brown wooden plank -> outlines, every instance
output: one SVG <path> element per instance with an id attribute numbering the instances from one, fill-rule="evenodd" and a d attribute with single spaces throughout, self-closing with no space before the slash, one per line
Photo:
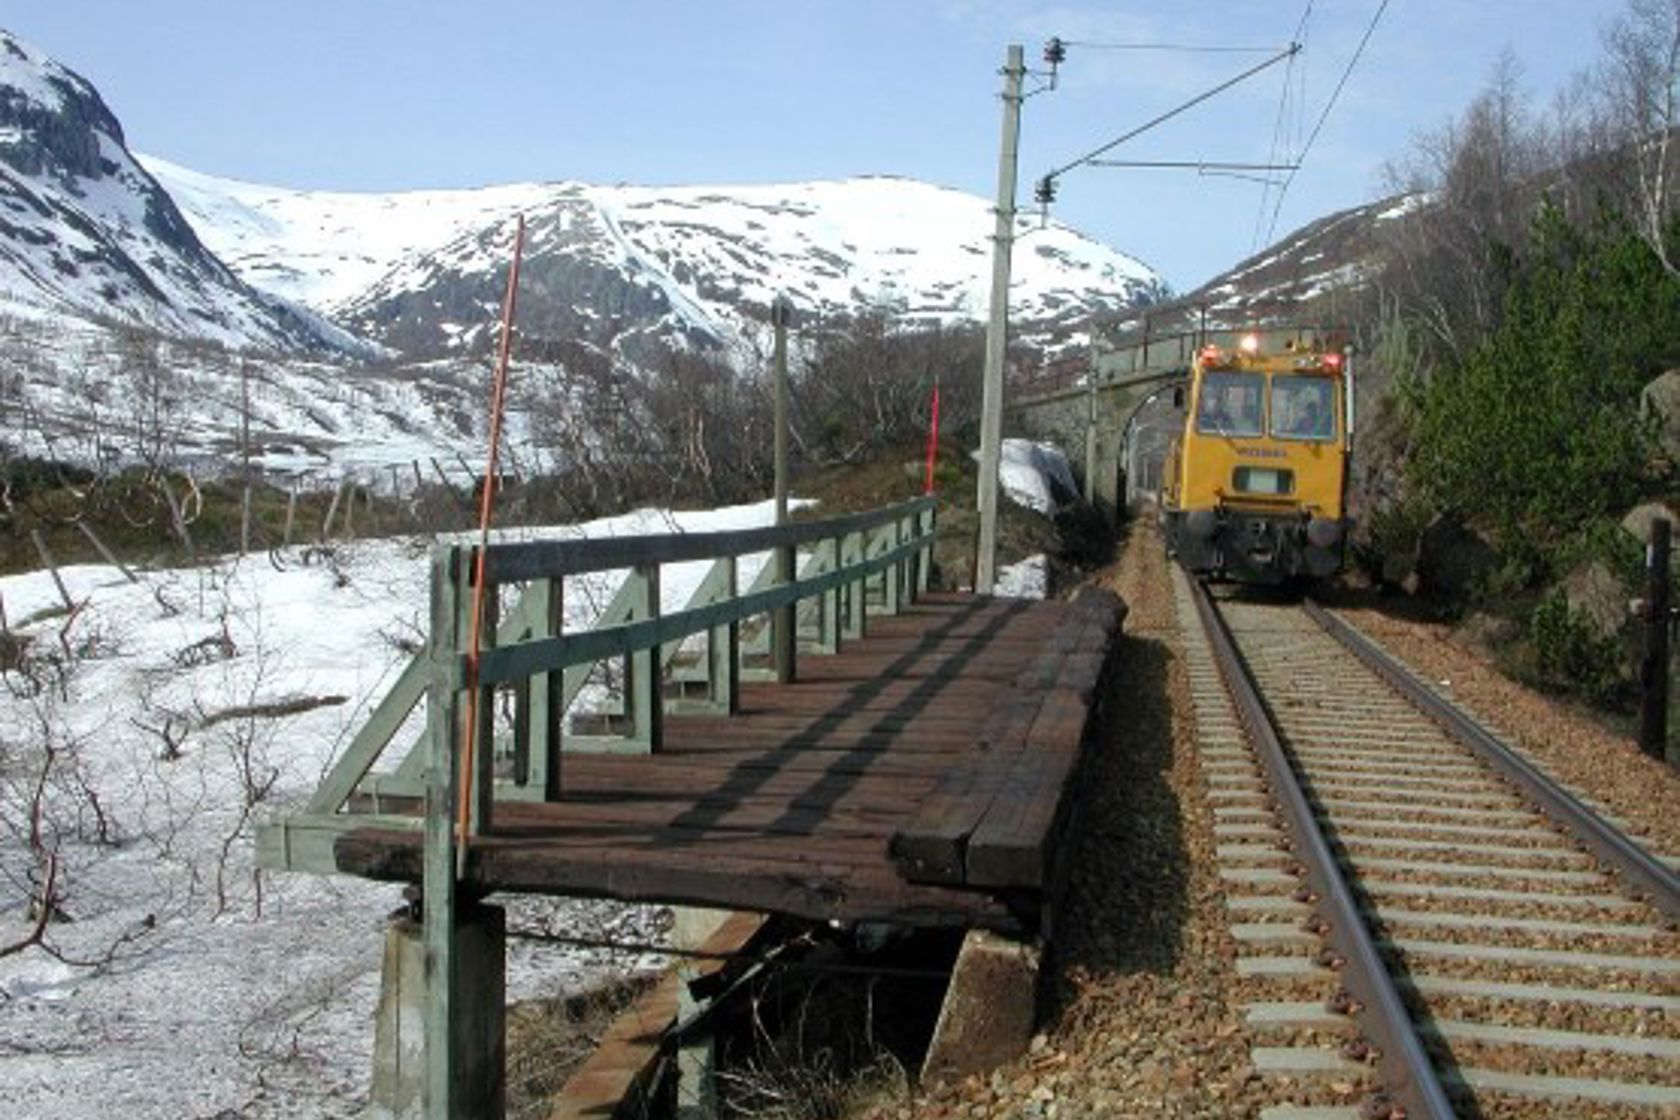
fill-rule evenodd
<path id="1" fill-rule="evenodd" d="M 982 893 L 905 884 L 881 856 L 874 864 L 843 863 L 833 859 L 782 860 L 778 865 L 755 856 L 700 850 L 671 854 L 607 849 L 586 859 L 568 859 L 546 846 L 475 845 L 468 857 L 468 880 L 483 889 L 748 909 L 790 914 L 815 920 L 880 921 L 919 926 L 981 926 L 1008 929 L 1020 924 L 1002 903 Z M 336 849 L 340 869 L 372 879 L 418 882 L 421 861 L 419 840 L 411 834 L 361 830 L 340 837 Z"/>
<path id="2" fill-rule="evenodd" d="M 964 851 L 966 842 L 1000 788 L 1026 738 L 1042 698 L 1029 692 L 1010 692 L 994 710 L 982 739 L 982 746 L 968 756 L 965 764 L 948 768 L 937 789 L 924 804 L 893 836 L 889 847 L 902 874 L 912 882 L 961 883 L 964 879 Z"/>
<path id="3" fill-rule="evenodd" d="M 1025 852 L 1042 860 L 1042 837 L 1051 831 L 1114 626 L 1118 600 L 1109 594 L 1049 605 L 949 597 L 918 605 L 899 617 L 870 617 L 869 636 L 834 656 L 807 655 L 794 685 L 744 685 L 742 714 L 732 719 L 675 713 L 666 720 L 664 749 L 654 756 L 565 755 L 559 803 L 499 803 L 496 835 L 473 840 L 468 875 L 480 887 L 778 911 L 807 917 L 1009 927 L 1016 922 L 994 890 L 954 889 L 978 850 L 981 877 L 1003 889 L 1032 884 L 1019 866 Z M 338 839 L 339 867 L 372 878 L 417 880 L 420 840 L 413 834 L 362 829 Z M 898 868 L 920 861 L 945 882 L 908 882 Z"/>
<path id="4" fill-rule="evenodd" d="M 970 837 L 965 854 L 965 880 L 969 885 L 1005 888 L 1040 888 L 1044 883 L 1045 849 L 1077 760 L 1091 709 L 1074 691 L 1058 689 L 1047 698 L 1010 778 Z"/>

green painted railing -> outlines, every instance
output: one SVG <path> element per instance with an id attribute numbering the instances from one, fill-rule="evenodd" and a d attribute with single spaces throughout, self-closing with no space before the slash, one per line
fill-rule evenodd
<path id="1" fill-rule="evenodd" d="M 563 786 L 563 755 L 584 752 L 650 753 L 661 749 L 663 714 L 669 709 L 734 713 L 742 676 L 774 674 L 750 663 L 768 645 L 771 622 L 779 608 L 795 606 L 804 650 L 835 653 L 843 642 L 863 636 L 868 613 L 894 613 L 927 589 L 934 531 L 934 500 L 923 498 L 886 509 L 757 529 L 490 545 L 484 555 L 484 647 L 479 657 L 476 742 L 493 747 L 474 751 L 472 830 L 493 830 L 496 802 L 556 800 Z M 437 546 L 432 558 L 428 646 L 405 668 L 301 811 L 260 830 L 257 859 L 266 868 L 333 872 L 332 842 L 344 830 L 365 825 L 419 830 L 421 803 L 455 804 L 469 677 L 467 644 L 475 595 L 476 545 Z M 628 571 L 612 600 L 589 630 L 565 632 L 561 614 L 568 580 L 614 570 Z M 595 718 L 588 734 L 566 730 L 566 720 L 595 666 L 615 664 L 621 681 L 619 711 Z M 660 611 L 660 575 L 663 564 L 712 561 L 692 597 L 673 614 Z M 744 592 L 738 588 L 739 562 L 744 555 L 791 552 L 793 580 L 776 582 L 777 563 L 766 563 Z M 409 743 L 394 767 L 376 770 L 425 696 L 425 730 Z M 704 634 L 703 650 L 689 640 Z"/>

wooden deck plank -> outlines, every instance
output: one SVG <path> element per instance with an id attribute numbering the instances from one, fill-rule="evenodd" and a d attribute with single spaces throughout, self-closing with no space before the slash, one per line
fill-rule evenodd
<path id="1" fill-rule="evenodd" d="M 498 802 L 492 834 L 471 841 L 466 877 L 481 889 L 592 896 L 788 913 L 810 918 L 1013 929 L 1021 919 L 1011 908 L 1042 882 L 1044 838 L 1053 828 L 1118 616 L 1101 601 L 1030 603 L 942 596 L 895 617 L 870 617 L 868 635 L 834 656 L 801 656 L 797 683 L 743 685 L 738 716 L 669 714 L 661 752 L 646 756 L 565 754 L 560 767 L 560 802 Z M 334 851 L 341 870 L 377 879 L 418 880 L 422 845 L 417 833 L 364 827 L 339 837 Z"/>

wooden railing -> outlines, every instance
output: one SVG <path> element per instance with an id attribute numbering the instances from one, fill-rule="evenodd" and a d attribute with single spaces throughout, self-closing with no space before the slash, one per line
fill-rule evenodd
<path id="1" fill-rule="evenodd" d="M 751 662 L 770 646 L 771 619 L 791 606 L 807 652 L 835 652 L 842 641 L 862 637 L 869 613 L 894 613 L 927 589 L 934 531 L 934 499 L 924 498 L 881 510 L 757 529 L 490 545 L 483 555 L 484 594 L 473 585 L 477 546 L 439 545 L 431 559 L 430 626 L 426 648 L 409 663 L 299 813 L 278 820 L 259 832 L 258 861 L 268 868 L 332 872 L 332 841 L 346 829 L 365 826 L 419 830 L 421 804 L 453 805 L 458 795 L 462 730 L 468 710 L 476 711 L 469 835 L 492 830 L 498 801 L 552 801 L 561 795 L 563 755 L 568 752 L 646 753 L 660 750 L 666 709 L 735 712 L 742 676 L 775 673 Z M 562 610 L 568 579 L 625 570 L 613 598 L 588 630 L 566 631 Z M 596 665 L 618 669 L 617 710 L 594 718 L 586 733 L 566 723 Z M 692 597 L 675 613 L 660 612 L 661 566 L 694 561 L 712 561 Z M 425 726 L 393 768 L 376 770 L 425 696 Z M 766 563 L 744 592 L 737 587 L 742 557 L 781 552 L 784 564 Z M 483 645 L 474 670 L 467 646 L 476 602 L 484 604 Z M 790 581 L 776 581 L 778 569 L 796 573 Z M 469 685 L 478 689 L 477 704 L 469 703 Z"/>

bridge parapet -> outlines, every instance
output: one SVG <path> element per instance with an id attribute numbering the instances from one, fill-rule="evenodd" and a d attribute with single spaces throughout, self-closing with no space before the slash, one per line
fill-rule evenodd
<path id="1" fill-rule="evenodd" d="M 263 868 L 329 873 L 338 870 L 332 848 L 341 834 L 364 827 L 416 832 L 440 810 L 420 807 L 468 804 L 461 839 L 493 831 L 497 803 L 554 801 L 560 794 L 563 753 L 651 753 L 660 750 L 666 708 L 734 713 L 742 677 L 774 677 L 774 669 L 752 667 L 748 660 L 770 648 L 770 620 L 779 609 L 795 608 L 810 650 L 834 653 L 841 640 L 862 637 L 869 612 L 895 614 L 929 588 L 936 501 L 924 498 L 875 511 L 756 529 L 489 545 L 446 545 L 435 548 L 431 563 L 431 625 L 426 648 L 411 660 L 300 812 L 281 818 L 259 830 L 257 859 Z M 618 570 L 626 575 L 591 629 L 565 632 L 561 611 L 567 579 Z M 596 665 L 617 665 L 621 710 L 594 718 L 587 733 L 562 732 Z M 706 573 L 680 611 L 660 612 L 661 566 L 709 561 Z M 742 558 L 779 550 L 790 554 L 793 580 L 776 582 L 777 563 L 765 563 L 744 593 L 737 585 Z M 378 768 L 406 728 L 418 720 L 424 725 L 392 767 Z M 481 653 L 469 649 L 474 614 L 480 612 Z M 687 647 L 689 638 L 706 634 L 703 654 Z"/>

